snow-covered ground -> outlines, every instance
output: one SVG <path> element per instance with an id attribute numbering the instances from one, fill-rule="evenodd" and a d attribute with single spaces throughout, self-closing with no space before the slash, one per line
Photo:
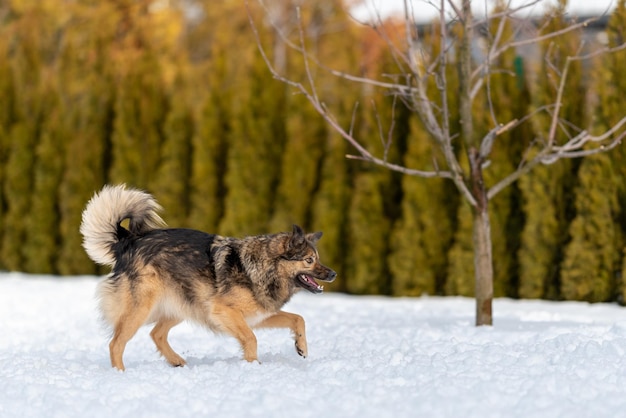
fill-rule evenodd
<path id="1" fill-rule="evenodd" d="M 473 327 L 474 305 L 470 298 L 414 298 L 352 297 L 336 294 L 297 294 L 285 309 L 303 315 L 308 324 L 309 359 L 299 358 L 287 331 L 257 330 L 260 364 L 242 361 L 237 343 L 232 338 L 215 336 L 195 326 L 184 324 L 171 331 L 171 345 L 189 361 L 186 368 L 171 368 L 156 353 L 145 327 L 129 344 L 125 354 L 126 372 L 118 372 L 109 367 L 108 331 L 100 324 L 94 298 L 96 277 L 62 278 L 0 273 L 0 417 L 379 417 L 614 417 L 626 414 L 626 308 L 608 304 L 560 303 L 502 300 L 494 301 L 495 327 Z"/>

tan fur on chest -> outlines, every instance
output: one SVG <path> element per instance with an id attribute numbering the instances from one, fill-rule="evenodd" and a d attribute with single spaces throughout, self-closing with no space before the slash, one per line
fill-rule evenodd
<path id="1" fill-rule="evenodd" d="M 256 300 L 248 289 L 238 287 L 234 287 L 225 295 L 214 299 L 213 304 L 218 306 L 222 305 L 240 312 L 247 324 L 252 327 L 260 323 L 265 319 L 275 313 L 264 309 Z"/>

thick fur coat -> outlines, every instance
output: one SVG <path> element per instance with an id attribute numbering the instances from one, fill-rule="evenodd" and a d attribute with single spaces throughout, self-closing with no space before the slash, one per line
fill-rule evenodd
<path id="1" fill-rule="evenodd" d="M 297 353 L 304 357 L 308 356 L 304 320 L 298 315 L 280 311 L 297 290 L 304 289 L 316 294 L 323 291 L 317 280 L 330 282 L 335 279 L 336 273 L 320 263 L 316 244 L 322 233 L 305 234 L 296 224 L 291 232 L 238 238 L 220 236 L 191 229 L 167 228 L 158 213 L 161 208 L 152 196 L 142 191 L 120 185 L 105 187 L 90 200 L 83 214 L 80 230 L 84 238 L 83 245 L 91 260 L 112 267 L 110 275 L 99 284 L 98 291 L 102 316 L 113 329 L 110 352 L 112 366 L 124 371 L 123 354 L 126 345 L 142 324 L 155 323 L 151 336 L 160 352 L 172 366 L 181 366 L 186 363 L 170 346 L 167 339 L 170 328 L 185 320 L 191 320 L 216 332 L 230 334 L 240 342 L 246 361 L 257 361 L 257 343 L 252 328 L 287 328 L 292 331 Z M 128 219 L 128 228 L 121 226 Z"/>

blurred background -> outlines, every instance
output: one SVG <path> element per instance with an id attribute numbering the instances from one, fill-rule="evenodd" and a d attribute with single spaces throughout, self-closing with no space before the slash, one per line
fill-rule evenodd
<path id="1" fill-rule="evenodd" d="M 323 261 L 340 274 L 331 290 L 358 294 L 413 295 L 472 295 L 474 286 L 470 207 L 461 201 L 451 181 L 404 176 L 364 162 L 344 158 L 353 151 L 291 87 L 274 79 L 260 53 L 244 1 L 178 0 L 3 0 L 0 4 L 0 270 L 63 275 L 102 274 L 83 252 L 79 231 L 81 213 L 90 197 L 106 183 L 123 183 L 152 192 L 165 209 L 163 216 L 169 225 L 237 236 L 290 230 L 294 222 L 311 231 L 324 231 L 319 250 Z M 582 160 L 560 161 L 549 167 L 540 167 L 495 197 L 491 212 L 495 270 L 495 296 L 623 302 L 626 286 L 622 279 L 626 233 L 625 145 L 611 152 Z M 299 27 L 294 2 L 301 7 L 302 28 L 309 52 L 320 62 L 312 68 L 318 92 L 343 126 L 354 126 L 355 136 L 378 156 L 383 153 L 380 132 L 392 139 L 388 159 L 412 168 L 433 169 L 438 157 L 432 153 L 425 131 L 416 115 L 399 105 L 391 112 L 393 98 L 371 85 L 352 83 L 327 73 L 325 67 L 382 80 L 397 80 L 398 67 L 386 41 L 348 15 L 349 6 L 338 0 L 295 1 L 275 0 L 262 6 L 251 0 L 249 7 L 263 46 L 274 68 L 295 80 L 307 81 L 301 54 L 289 48 L 283 39 L 299 41 Z M 589 49 L 626 42 L 626 17 L 623 0 L 616 9 L 590 26 L 554 40 L 504 54 L 499 65 L 510 70 L 492 76 L 493 106 L 501 119 L 519 118 L 550 102 L 555 86 L 543 57 L 551 53 L 557 61 L 576 53 L 583 40 Z M 624 117 L 626 50 L 571 67 L 563 116 L 584 126 L 601 129 Z M 515 168 L 527 146 L 544 132 L 549 121 L 545 116 L 501 136 L 494 148 L 494 163 L 488 168 L 488 183 Z M 435 49 L 439 31 L 424 23 L 421 42 Z M 390 16 L 384 24 L 390 33 L 400 32 L 405 23 Z M 489 124 L 489 108 L 476 106 L 476 120 Z M 569 23 L 566 16 L 549 21 L 555 31 Z M 536 16 L 531 27 L 544 25 L 543 16 Z M 448 98 L 453 104 L 457 97 L 452 88 Z M 451 115 L 451 124 L 458 127 L 458 119 Z"/>

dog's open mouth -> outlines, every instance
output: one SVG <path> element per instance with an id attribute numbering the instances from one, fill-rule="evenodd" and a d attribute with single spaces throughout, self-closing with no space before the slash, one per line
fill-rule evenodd
<path id="1" fill-rule="evenodd" d="M 318 294 L 323 292 L 323 286 L 319 285 L 314 279 L 314 278 L 308 275 L 304 274 L 299 274 L 297 277 L 297 284 L 304 288 L 312 293 Z"/>

